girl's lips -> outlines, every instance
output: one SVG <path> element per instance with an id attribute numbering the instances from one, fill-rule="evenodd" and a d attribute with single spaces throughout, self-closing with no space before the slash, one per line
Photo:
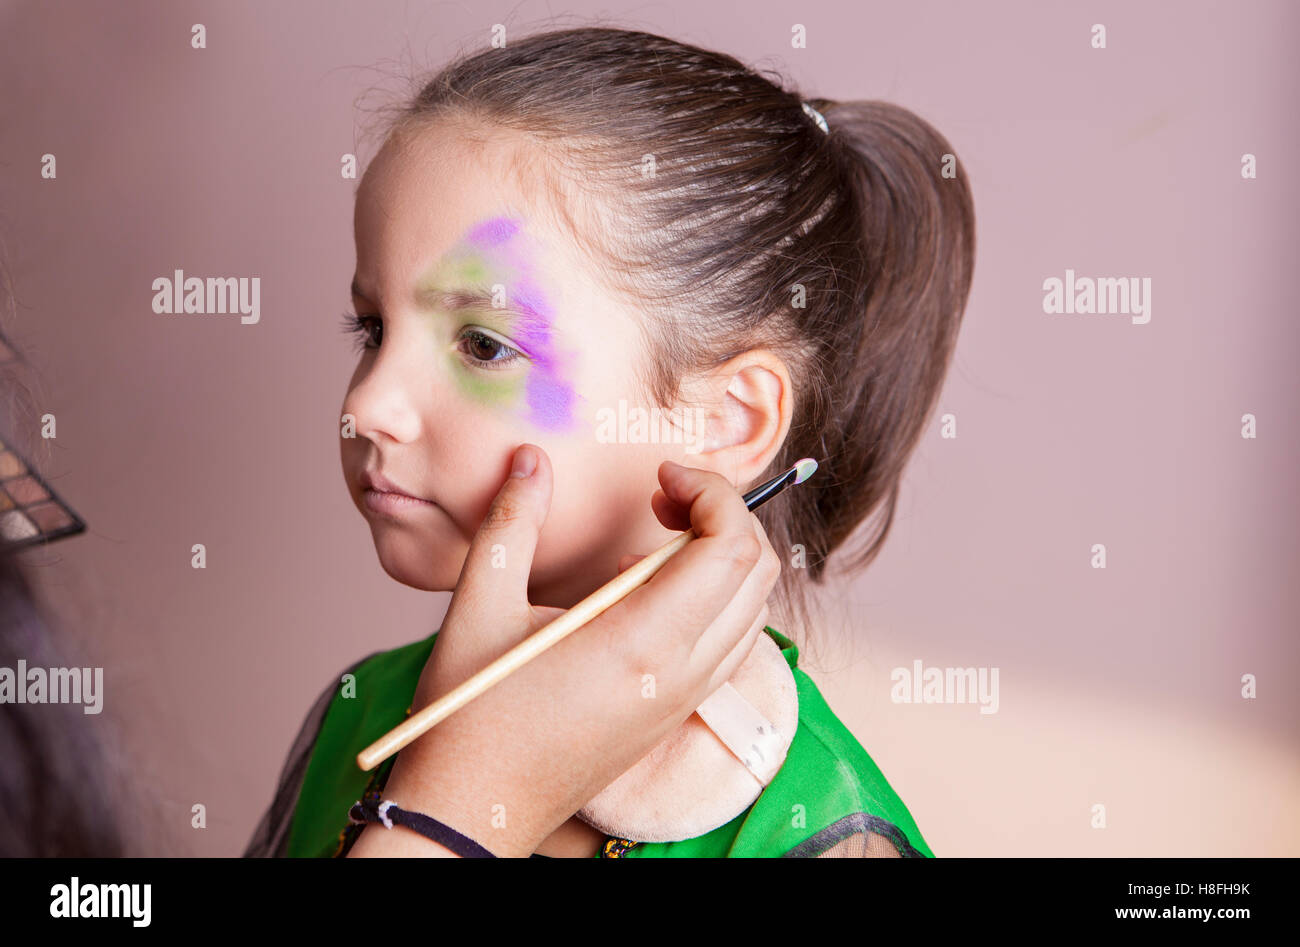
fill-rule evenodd
<path id="1" fill-rule="evenodd" d="M 437 505 L 429 501 L 399 493 L 382 491 L 366 488 L 363 492 L 363 503 L 368 510 L 379 514 L 396 515 L 406 513 L 425 508 L 432 508 Z"/>

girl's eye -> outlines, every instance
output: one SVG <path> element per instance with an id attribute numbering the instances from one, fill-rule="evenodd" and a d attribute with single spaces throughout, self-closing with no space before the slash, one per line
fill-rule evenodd
<path id="1" fill-rule="evenodd" d="M 461 351 L 465 352 L 472 365 L 496 370 L 507 366 L 524 357 L 519 351 L 478 329 L 466 328 L 461 335 Z"/>
<path id="2" fill-rule="evenodd" d="M 379 317 L 370 315 L 358 315 L 347 311 L 343 316 L 343 331 L 355 337 L 359 349 L 378 349 L 382 341 L 382 321 Z"/>
<path id="3" fill-rule="evenodd" d="M 507 366 L 524 357 L 519 351 L 481 330 L 467 327 L 462 333 L 460 349 L 472 366 L 496 370 Z M 343 316 L 343 331 L 355 338 L 359 349 L 366 350 L 378 349 L 382 345 L 383 323 L 380 317 L 372 315 L 362 315 L 346 312 Z"/>

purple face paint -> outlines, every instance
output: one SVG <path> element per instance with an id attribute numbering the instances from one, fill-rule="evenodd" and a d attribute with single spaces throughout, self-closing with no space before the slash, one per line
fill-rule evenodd
<path id="1" fill-rule="evenodd" d="M 518 221 L 507 217 L 496 217 L 483 222 L 473 228 L 466 238 L 467 244 L 507 262 L 518 276 L 506 287 L 511 305 L 524 315 L 514 331 L 515 339 L 533 363 L 526 382 L 531 423 L 550 430 L 561 431 L 574 427 L 573 408 L 576 396 L 572 385 L 563 377 L 561 368 L 571 360 L 556 349 L 554 341 L 554 309 L 532 274 L 534 269 L 527 255 Z"/>
<path id="2" fill-rule="evenodd" d="M 518 221 L 505 217 L 497 217 L 482 222 L 474 227 L 466 238 L 467 242 L 481 249 L 494 248 L 501 246 L 514 237 L 519 231 Z"/>

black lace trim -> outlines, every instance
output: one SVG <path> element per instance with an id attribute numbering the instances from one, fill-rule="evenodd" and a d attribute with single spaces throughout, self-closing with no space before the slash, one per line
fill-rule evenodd
<path id="1" fill-rule="evenodd" d="M 859 832 L 869 832 L 881 835 L 888 839 L 903 857 L 925 858 L 924 854 L 911 845 L 904 832 L 891 823 L 868 813 L 859 812 L 847 815 L 793 848 L 782 857 L 815 857 L 849 836 Z"/>

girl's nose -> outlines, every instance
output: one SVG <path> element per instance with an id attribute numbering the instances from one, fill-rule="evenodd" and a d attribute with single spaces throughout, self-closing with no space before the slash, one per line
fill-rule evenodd
<path id="1" fill-rule="evenodd" d="M 382 351 L 357 380 L 344 399 L 343 413 L 354 416 L 356 435 L 376 442 L 385 438 L 401 443 L 410 443 L 419 439 L 423 433 L 420 406 L 416 398 L 416 383 L 420 378 L 413 365 L 404 365 L 396 350 Z"/>

